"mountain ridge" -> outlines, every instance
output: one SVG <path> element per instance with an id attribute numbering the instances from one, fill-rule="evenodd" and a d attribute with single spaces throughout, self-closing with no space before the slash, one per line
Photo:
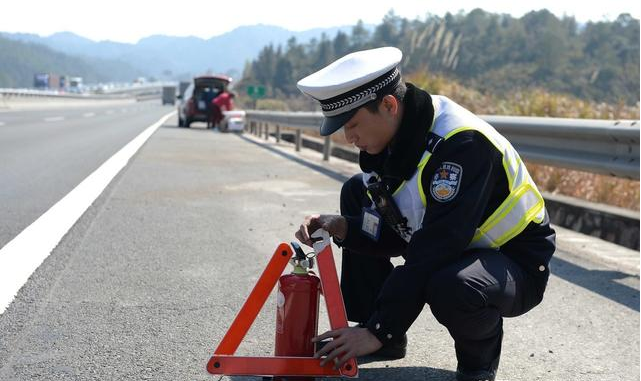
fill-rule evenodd
<path id="1" fill-rule="evenodd" d="M 320 39 L 323 33 L 330 39 L 339 31 L 348 32 L 354 26 L 341 26 L 325 28 L 316 28 L 304 31 L 291 31 L 282 27 L 266 24 L 256 24 L 239 26 L 225 33 L 206 39 L 194 36 L 172 36 L 161 34 L 155 34 L 141 38 L 135 43 L 126 43 L 107 40 L 95 41 L 68 31 L 57 32 L 47 36 L 25 33 L 14 33 L 0 32 L 0 36 L 11 40 L 39 44 L 58 52 L 88 60 L 107 60 L 124 62 L 147 76 L 162 79 L 186 79 L 207 72 L 216 72 L 238 78 L 242 73 L 245 63 L 255 58 L 259 51 L 266 45 L 283 45 L 293 36 L 298 43 L 309 41 L 314 38 Z"/>
<path id="2" fill-rule="evenodd" d="M 126 63 L 117 60 L 103 59 L 88 57 L 84 58 L 68 55 L 37 43 L 12 40 L 0 36 L 0 51 L 8 54 L 0 54 L 0 87 L 32 87 L 35 73 L 54 73 L 60 75 L 82 76 L 87 83 L 114 81 L 128 81 L 141 75 L 141 72 Z"/>

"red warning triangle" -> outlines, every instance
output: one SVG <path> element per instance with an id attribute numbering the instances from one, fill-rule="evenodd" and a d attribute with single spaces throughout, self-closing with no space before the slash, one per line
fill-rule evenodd
<path id="1" fill-rule="evenodd" d="M 256 357 L 234 356 L 235 352 L 253 323 L 275 286 L 293 254 L 289 244 L 281 243 L 276 250 L 252 291 L 212 356 L 207 365 L 208 373 L 222 375 L 253 375 L 331 377 L 340 376 L 357 377 L 358 370 L 355 358 L 349 359 L 339 370 L 334 370 L 332 364 L 320 365 L 321 360 L 310 357 L 286 357 L 282 356 L 266 357 Z M 314 245 L 323 295 L 326 303 L 330 326 L 332 330 L 348 327 L 346 313 L 340 288 L 328 233 L 321 229 L 311 236 L 323 239 L 318 241 Z"/>

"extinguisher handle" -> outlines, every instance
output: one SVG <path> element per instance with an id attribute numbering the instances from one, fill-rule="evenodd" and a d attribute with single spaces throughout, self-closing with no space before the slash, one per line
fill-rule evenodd
<path id="1" fill-rule="evenodd" d="M 313 234 L 312 232 L 311 238 L 316 240 L 313 243 L 313 248 L 316 255 L 319 255 L 326 247 L 330 246 L 331 242 L 330 241 L 330 237 L 329 233 L 325 230 L 321 228 L 322 229 L 317 229 Z"/>
<path id="2" fill-rule="evenodd" d="M 307 257 L 305 253 L 303 251 L 300 245 L 296 242 L 293 242 L 292 240 L 291 245 L 294 250 L 295 255 L 296 259 L 301 260 L 307 259 Z"/>

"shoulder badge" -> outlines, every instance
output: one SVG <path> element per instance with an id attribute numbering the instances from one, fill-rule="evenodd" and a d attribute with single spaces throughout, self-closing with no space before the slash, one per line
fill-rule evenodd
<path id="1" fill-rule="evenodd" d="M 436 201 L 443 202 L 447 202 L 453 199 L 457 195 L 461 180 L 463 170 L 461 166 L 452 162 L 443 162 L 436 171 L 432 178 L 430 189 L 431 195 Z"/>

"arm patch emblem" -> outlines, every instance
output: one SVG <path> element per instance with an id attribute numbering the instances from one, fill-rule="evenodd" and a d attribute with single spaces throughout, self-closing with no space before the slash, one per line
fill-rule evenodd
<path id="1" fill-rule="evenodd" d="M 430 190 L 432 197 L 439 202 L 447 202 L 453 199 L 457 195 L 461 181 L 463 170 L 461 166 L 452 162 L 443 162 L 433 175 Z"/>

